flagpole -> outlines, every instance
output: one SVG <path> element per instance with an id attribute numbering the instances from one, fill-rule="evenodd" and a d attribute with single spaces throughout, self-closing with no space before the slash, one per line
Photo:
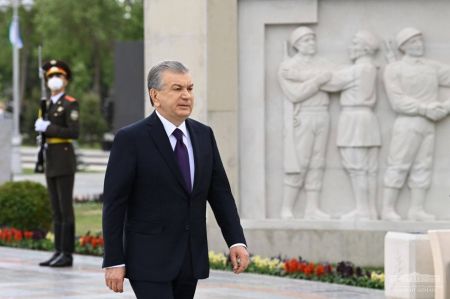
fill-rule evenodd
<path id="1" fill-rule="evenodd" d="M 12 145 L 11 168 L 13 174 L 20 174 L 22 171 L 20 150 L 22 139 L 20 133 L 20 112 L 21 106 L 19 84 L 20 76 L 19 72 L 20 68 L 19 61 L 19 51 L 23 44 L 20 36 L 19 23 L 19 15 L 18 11 L 21 4 L 28 12 L 32 7 L 35 0 L 0 0 L 0 10 L 5 11 L 10 7 L 12 7 L 13 13 L 13 18 L 10 27 L 10 41 L 13 46 L 13 129 L 11 141 Z"/>
<path id="2" fill-rule="evenodd" d="M 22 172 L 21 165 L 21 156 L 20 151 L 21 143 L 22 139 L 20 133 L 20 101 L 19 80 L 20 76 L 19 71 L 20 70 L 19 63 L 19 48 L 16 42 L 13 46 L 13 125 L 12 148 L 12 157 L 11 166 L 13 174 L 19 174 Z M 18 11 L 19 5 L 18 0 L 12 0 L 13 16 L 13 22 L 19 23 L 19 18 Z"/>

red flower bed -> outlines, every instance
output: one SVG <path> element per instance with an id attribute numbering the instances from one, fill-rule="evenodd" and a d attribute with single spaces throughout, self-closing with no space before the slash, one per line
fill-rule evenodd
<path id="1" fill-rule="evenodd" d="M 33 231 L 25 230 L 25 231 L 10 227 L 0 228 L 0 245 L 22 248 L 46 250 L 53 250 L 53 237 L 46 237 L 47 233 L 39 230 Z M 84 254 L 96 255 L 100 256 L 103 255 L 103 250 L 104 242 L 103 237 L 99 234 L 94 236 L 89 233 L 79 238 L 75 244 L 77 253 Z"/>
<path id="2" fill-rule="evenodd" d="M 80 246 L 85 247 L 86 247 L 89 245 L 90 245 L 94 248 L 96 248 L 100 246 L 103 247 L 104 243 L 103 237 L 99 235 L 100 236 L 92 236 L 88 233 L 87 235 L 80 237 L 79 242 Z"/>
<path id="3" fill-rule="evenodd" d="M 5 243 L 14 242 L 19 242 L 23 240 L 24 238 L 28 240 L 32 239 L 33 235 L 33 231 L 24 231 L 13 228 L 1 228 L 0 231 L 0 240 Z"/>
<path id="4" fill-rule="evenodd" d="M 309 276 L 314 275 L 319 277 L 331 273 L 333 269 L 331 265 L 318 263 L 316 264 L 309 262 L 304 261 L 293 258 L 285 261 L 284 267 L 287 274 L 295 274 L 300 273 Z"/>
<path id="5" fill-rule="evenodd" d="M 91 235 L 89 231 L 86 235 L 80 237 L 78 241 L 77 248 L 77 252 L 85 254 L 103 255 L 103 250 L 104 242 L 103 237 L 99 234 L 95 236 Z"/>

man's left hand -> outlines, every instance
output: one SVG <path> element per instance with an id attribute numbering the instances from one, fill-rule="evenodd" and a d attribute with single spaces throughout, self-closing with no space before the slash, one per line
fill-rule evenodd
<path id="1" fill-rule="evenodd" d="M 233 272 L 236 274 L 243 273 L 241 272 L 245 271 L 249 264 L 249 255 L 247 249 L 243 246 L 236 246 L 231 248 L 230 249 L 230 257 L 233 268 Z"/>

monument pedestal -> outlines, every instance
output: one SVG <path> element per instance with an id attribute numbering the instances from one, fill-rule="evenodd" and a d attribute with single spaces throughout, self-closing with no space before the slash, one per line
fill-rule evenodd
<path id="1" fill-rule="evenodd" d="M 435 274 L 434 274 L 432 253 L 429 236 L 426 234 L 415 234 L 391 232 L 386 234 L 385 245 L 385 294 L 388 299 L 434 299 Z"/>
<path id="2" fill-rule="evenodd" d="M 430 241 L 431 249 L 433 260 L 435 280 L 435 286 L 434 290 L 435 295 L 434 299 L 446 299 L 450 297 L 450 288 L 449 284 L 450 278 L 450 254 L 448 249 L 450 246 L 450 230 L 446 229 L 447 230 L 431 230 L 427 233 Z"/>
<path id="3" fill-rule="evenodd" d="M 250 253 L 270 257 L 281 255 L 287 257 L 300 257 L 313 262 L 327 262 L 336 263 L 342 261 L 350 261 L 359 266 L 384 266 L 384 240 L 386 233 L 390 231 L 401 232 L 419 232 L 424 233 L 432 229 L 441 229 L 450 227 L 450 221 L 424 222 L 412 222 L 406 221 L 398 222 L 376 221 L 363 221 L 345 222 L 340 220 L 322 221 L 288 220 L 253 220 L 243 219 L 242 224 Z M 218 227 L 211 216 L 208 228 L 209 250 L 224 252 L 228 250 Z"/>

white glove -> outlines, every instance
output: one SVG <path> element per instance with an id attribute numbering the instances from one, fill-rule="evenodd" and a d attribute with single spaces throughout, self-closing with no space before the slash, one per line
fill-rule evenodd
<path id="1" fill-rule="evenodd" d="M 50 121 L 44 120 L 42 118 L 38 118 L 35 123 L 35 131 L 38 132 L 45 132 L 47 128 L 50 124 Z"/>

